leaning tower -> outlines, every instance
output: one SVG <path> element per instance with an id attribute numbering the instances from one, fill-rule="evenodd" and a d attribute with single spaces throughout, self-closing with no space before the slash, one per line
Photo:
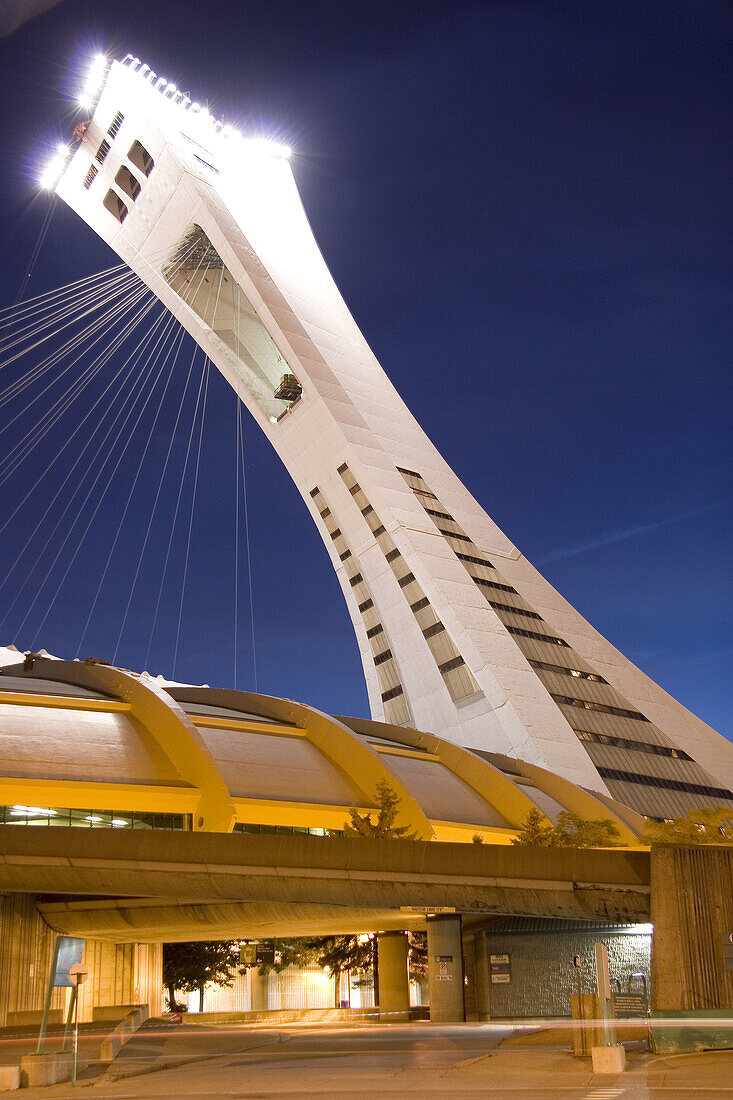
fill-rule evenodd
<path id="1" fill-rule="evenodd" d="M 328 271 L 303 210 L 285 148 L 237 134 L 130 55 L 121 62 L 97 62 L 87 121 L 77 128 L 78 146 L 52 182 L 58 194 L 146 283 L 202 347 L 261 427 L 297 485 L 330 554 L 357 635 L 374 719 L 431 731 L 476 751 L 524 759 L 655 817 L 673 817 L 696 805 L 733 804 L 733 746 L 679 704 L 618 652 L 540 575 L 477 503 L 422 431 L 371 352 Z"/>

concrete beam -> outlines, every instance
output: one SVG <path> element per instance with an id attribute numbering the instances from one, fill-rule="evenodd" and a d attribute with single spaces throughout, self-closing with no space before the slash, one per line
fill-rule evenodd
<path id="1" fill-rule="evenodd" d="M 119 910 L 102 937 L 122 942 L 142 940 L 148 899 L 165 899 L 165 905 L 200 906 L 213 926 L 223 903 L 259 902 L 330 906 L 336 923 L 344 908 L 418 913 L 446 907 L 472 915 L 506 913 L 632 922 L 649 920 L 649 855 L 642 851 L 535 849 L 521 847 L 267 835 L 254 836 L 60 828 L 32 829 L 4 826 L 0 828 L 0 889 L 30 893 L 87 895 L 119 900 L 90 902 L 101 913 L 109 905 Z M 198 924 L 197 938 L 207 938 Z"/>

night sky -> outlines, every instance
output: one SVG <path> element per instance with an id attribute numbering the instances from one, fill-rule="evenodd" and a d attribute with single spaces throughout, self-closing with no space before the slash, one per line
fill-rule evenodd
<path id="1" fill-rule="evenodd" d="M 91 55 L 100 50 L 121 58 L 129 50 L 240 129 L 274 137 L 294 147 L 293 167 L 315 235 L 348 305 L 386 371 L 435 443 L 481 504 L 547 577 L 614 645 L 721 733 L 731 735 L 731 446 L 729 361 L 731 345 L 731 5 L 721 2 L 405 2 L 173 0 L 66 0 L 1 38 L 2 131 L 0 307 L 11 307 L 22 284 L 27 298 L 111 266 L 116 257 L 59 202 L 30 275 L 26 276 L 50 203 L 36 181 L 50 150 L 82 117 L 73 102 Z M 0 489 L 0 520 L 30 496 L 0 537 L 1 574 L 19 561 L 0 593 L 0 641 L 74 657 L 99 590 L 80 653 L 171 676 L 194 477 L 189 463 L 158 613 L 154 618 L 195 395 L 182 396 L 192 345 L 185 339 L 139 478 L 130 492 L 155 412 L 151 403 L 113 475 L 105 467 L 85 506 L 71 491 L 97 471 L 83 463 L 64 488 L 62 479 L 86 440 L 82 417 L 109 379 L 113 360 Z M 253 422 L 244 418 L 257 686 L 338 713 L 368 713 L 356 641 L 324 547 L 286 473 Z M 214 370 L 209 384 L 175 678 L 226 687 L 235 683 L 235 404 L 233 394 Z M 237 686 L 255 686 L 246 545 L 240 552 Z M 73 370 L 28 411 L 22 399 L 0 407 L 0 425 L 21 414 L 0 438 L 0 460 L 75 376 Z M 140 556 L 180 401 L 184 406 L 142 561 Z M 0 371 L 0 390 L 41 360 L 38 352 Z M 35 482 L 71 435 L 72 443 L 36 487 Z"/>

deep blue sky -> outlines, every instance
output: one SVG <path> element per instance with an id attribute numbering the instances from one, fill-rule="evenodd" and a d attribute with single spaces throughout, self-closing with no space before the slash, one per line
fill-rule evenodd
<path id="1" fill-rule="evenodd" d="M 730 621 L 731 439 L 729 366 L 731 341 L 731 6 L 713 1 L 394 3 L 297 2 L 67 0 L 0 41 L 3 112 L 0 305 L 13 303 L 48 208 L 34 183 L 48 146 L 71 135 L 78 76 L 95 50 L 136 54 L 231 122 L 285 139 L 295 149 L 294 170 L 317 238 L 344 296 L 375 352 L 426 430 L 492 517 L 593 624 L 664 687 L 725 734 L 732 734 Z M 303 699 L 332 712 L 367 713 L 356 642 L 327 555 L 289 479 L 251 421 L 245 421 L 258 682 L 260 690 Z M 234 401 L 223 381 L 211 378 L 177 669 L 177 677 L 230 686 L 233 678 Z M 70 512 L 1 630 L 0 640 L 74 656 L 147 434 L 144 420 L 77 555 L 73 555 L 91 508 L 87 506 L 22 629 L 21 623 L 76 510 Z M 110 657 L 117 640 L 188 363 L 184 348 L 81 654 Z M 117 658 L 134 669 L 143 665 L 183 456 L 177 442 Z M 59 207 L 34 268 L 29 295 L 109 266 L 113 256 L 72 213 Z M 171 674 L 190 494 L 189 476 L 148 668 Z M 80 400 L 0 494 L 0 510 L 18 502 L 87 409 Z M 62 480 L 57 464 L 0 539 L 0 560 L 11 563 Z M 253 686 L 246 564 L 240 577 L 239 687 Z M 0 439 L 0 455 L 32 421 L 24 417 Z M 0 618 L 17 590 L 12 583 L 0 590 Z M 32 542 L 41 550 L 61 505 Z M 40 607 L 60 590 L 40 633 Z M 20 376 L 8 367 L 0 385 Z"/>

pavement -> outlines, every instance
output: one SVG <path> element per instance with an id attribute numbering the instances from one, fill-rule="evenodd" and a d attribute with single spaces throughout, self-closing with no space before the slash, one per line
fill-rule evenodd
<path id="1" fill-rule="evenodd" d="M 0 1066 L 19 1064 L 22 1056 L 36 1052 L 38 1043 L 39 1026 L 31 1027 L 25 1026 L 0 1028 Z M 98 1023 L 80 1023 L 78 1038 L 79 1059 L 93 1062 L 98 1059 L 101 1041 L 108 1036 L 114 1027 L 114 1023 Z M 49 1025 L 45 1042 L 45 1050 L 54 1051 L 62 1050 L 65 1029 L 63 1025 Z M 73 1042 L 73 1028 L 69 1037 L 69 1043 Z"/>
<path id="2" fill-rule="evenodd" d="M 507 1024 L 352 1026 L 317 1025 L 277 1028 L 245 1026 L 156 1026 L 150 1021 L 104 1074 L 83 1079 L 75 1089 L 68 1085 L 22 1091 L 23 1100 L 65 1100 L 86 1095 L 89 1100 L 164 1100 L 169 1097 L 224 1098 L 296 1100 L 311 1096 L 329 1100 L 375 1100 L 419 1097 L 423 1100 L 480 1100 L 613 1100 L 733 1100 L 733 1050 L 669 1056 L 652 1056 L 633 1049 L 627 1052 L 627 1071 L 616 1077 L 594 1077 L 589 1061 L 574 1058 L 561 1032 L 538 1041 L 536 1033 Z"/>

